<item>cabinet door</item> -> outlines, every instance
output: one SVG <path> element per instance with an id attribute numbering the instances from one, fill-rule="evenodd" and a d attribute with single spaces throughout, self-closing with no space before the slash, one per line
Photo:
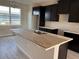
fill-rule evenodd
<path id="1" fill-rule="evenodd" d="M 71 2 L 70 12 L 69 21 L 70 22 L 79 22 L 79 0 L 75 0 Z"/>
<path id="2" fill-rule="evenodd" d="M 41 6 L 37 6 L 39 7 L 33 7 L 33 11 L 32 12 L 34 16 L 40 16 L 38 17 L 39 19 L 39 26 L 45 26 L 45 7 Z"/>
<path id="3" fill-rule="evenodd" d="M 79 52 L 79 35 L 72 33 L 64 32 L 64 36 L 68 37 L 73 38 L 73 40 L 69 42 L 69 44 L 68 48 L 76 52 Z"/>
<path id="4" fill-rule="evenodd" d="M 68 14 L 69 13 L 70 5 L 70 0 L 59 0 L 58 7 L 58 14 Z"/>
<path id="5" fill-rule="evenodd" d="M 40 7 L 40 13 L 39 22 L 39 26 L 45 26 L 45 7 Z"/>
<path id="6" fill-rule="evenodd" d="M 45 16 L 45 20 L 48 21 L 58 21 L 59 17 L 57 14 L 57 4 L 49 6 L 46 7 Z"/>
<path id="7" fill-rule="evenodd" d="M 46 21 L 50 21 L 51 9 L 51 7 L 50 6 L 46 6 L 45 15 L 45 19 Z"/>
<path id="8" fill-rule="evenodd" d="M 59 15 L 57 13 L 57 4 L 53 5 L 51 7 L 51 13 L 50 17 L 51 21 L 58 21 L 59 19 Z"/>
<path id="9" fill-rule="evenodd" d="M 33 7 L 32 14 L 33 15 L 40 15 L 40 7 Z"/>

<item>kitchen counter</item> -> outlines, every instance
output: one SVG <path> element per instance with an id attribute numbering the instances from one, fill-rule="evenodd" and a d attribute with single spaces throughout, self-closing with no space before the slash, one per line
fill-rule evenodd
<path id="1" fill-rule="evenodd" d="M 41 34 L 33 33 L 35 32 L 30 30 L 16 29 L 12 29 L 12 30 L 15 34 L 19 36 L 17 39 L 18 44 L 22 51 L 23 49 L 24 53 L 29 55 L 30 57 L 30 59 L 58 59 L 59 55 L 59 47 L 64 44 L 72 40 L 72 38 L 69 38 L 57 35 L 45 32 Z M 22 43 L 23 41 L 23 45 Z M 23 39 L 20 39 L 21 38 Z"/>
<path id="2" fill-rule="evenodd" d="M 52 27 L 54 28 L 47 27 L 39 26 L 39 28 L 43 28 L 52 29 L 59 29 L 55 27 L 56 28 Z"/>
<path id="3" fill-rule="evenodd" d="M 65 30 L 64 32 L 74 33 L 75 34 L 79 35 L 79 32 L 77 31 Z"/>
<path id="4" fill-rule="evenodd" d="M 24 38 L 28 39 L 29 40 L 42 47 L 46 49 L 44 50 L 48 50 L 55 47 L 56 45 L 60 45 L 68 42 L 72 40 L 73 39 L 69 38 L 57 35 L 48 33 L 43 34 L 39 34 L 35 33 L 32 31 L 26 31 L 18 30 L 14 30 L 15 33 L 23 37 Z"/>
<path id="5" fill-rule="evenodd" d="M 44 27 L 40 26 L 39 28 L 43 28 L 52 29 L 53 30 L 54 29 L 58 29 L 64 31 L 62 32 L 67 32 L 77 34 L 79 35 L 79 31 L 77 30 L 72 30 L 66 29 L 62 29 L 55 27 L 57 28 L 51 27 L 52 28 L 48 27 Z"/>

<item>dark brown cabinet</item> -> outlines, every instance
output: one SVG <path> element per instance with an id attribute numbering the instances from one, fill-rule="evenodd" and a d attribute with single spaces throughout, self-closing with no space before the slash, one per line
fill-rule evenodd
<path id="1" fill-rule="evenodd" d="M 70 0 L 59 0 L 58 5 L 58 14 L 69 14 L 70 8 Z"/>
<path id="2" fill-rule="evenodd" d="M 53 29 L 43 28 L 39 28 L 39 30 L 51 33 L 56 34 L 58 33 L 58 29 Z"/>
<path id="3" fill-rule="evenodd" d="M 68 48 L 79 53 L 79 35 L 77 34 L 72 33 L 68 32 L 64 32 L 64 36 L 69 37 L 74 39 L 70 42 L 69 43 Z"/>
<path id="4" fill-rule="evenodd" d="M 59 19 L 59 15 L 57 13 L 57 4 L 52 5 L 46 6 L 45 15 L 45 20 L 48 21 L 58 21 Z"/>
<path id="5" fill-rule="evenodd" d="M 39 18 L 39 26 L 45 26 L 45 21 L 59 21 L 59 15 L 57 13 L 57 6 L 59 5 L 55 4 L 53 5 L 47 6 L 43 6 L 33 7 L 33 12 L 32 10 L 33 15 L 37 16 L 38 14 Z"/>
<path id="6" fill-rule="evenodd" d="M 69 22 L 78 22 L 79 24 L 79 0 L 71 0 L 71 4 L 70 11 Z"/>
<path id="7" fill-rule="evenodd" d="M 50 20 L 51 10 L 50 6 L 47 6 L 45 12 L 45 18 L 46 22 L 48 20 Z"/>
<path id="8" fill-rule="evenodd" d="M 67 21 L 72 22 L 74 22 L 79 23 L 79 0 L 59 0 L 58 5 L 58 9 L 57 13 L 60 14 L 69 14 L 69 20 Z"/>
<path id="9" fill-rule="evenodd" d="M 39 7 L 33 7 L 32 15 L 33 14 L 35 16 L 39 16 L 39 26 L 45 26 L 45 7 L 41 6 L 37 6 Z"/>
<path id="10" fill-rule="evenodd" d="M 40 7 L 40 11 L 39 22 L 39 26 L 45 26 L 45 7 Z"/>
<path id="11" fill-rule="evenodd" d="M 33 7 L 32 14 L 33 15 L 40 15 L 40 7 Z"/>

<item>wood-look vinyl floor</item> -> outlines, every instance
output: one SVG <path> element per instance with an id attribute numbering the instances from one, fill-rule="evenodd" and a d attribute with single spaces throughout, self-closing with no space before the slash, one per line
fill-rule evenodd
<path id="1" fill-rule="evenodd" d="M 0 38 L 0 59 L 30 59 L 24 54 L 17 48 L 15 39 L 12 37 L 6 37 L 4 38 Z"/>
<path id="2" fill-rule="evenodd" d="M 79 53 L 69 50 L 68 49 L 67 59 L 79 59 Z"/>
<path id="3" fill-rule="evenodd" d="M 15 37 L 3 37 L 5 38 L 0 38 L 0 59 L 29 59 L 26 55 L 17 48 L 15 39 L 13 38 Z M 68 50 L 68 52 L 67 59 L 79 59 L 79 53 L 74 52 L 70 50 Z"/>

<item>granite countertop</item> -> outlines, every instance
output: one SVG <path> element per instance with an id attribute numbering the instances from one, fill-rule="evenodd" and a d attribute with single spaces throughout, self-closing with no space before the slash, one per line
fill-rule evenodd
<path id="1" fill-rule="evenodd" d="M 67 32 L 77 34 L 79 35 L 79 31 L 77 30 L 75 30 L 71 29 L 73 30 L 67 29 L 62 29 L 53 27 L 49 28 L 51 27 L 44 27 L 40 26 L 40 28 L 44 28 L 51 29 L 56 29 L 63 30 L 63 32 Z"/>
<path id="2" fill-rule="evenodd" d="M 54 27 L 53 28 L 47 27 L 39 26 L 39 28 L 43 28 L 52 29 L 59 29 Z"/>
<path id="3" fill-rule="evenodd" d="M 79 31 L 77 31 L 65 30 L 64 32 L 74 33 L 75 34 L 79 35 Z"/>
<path id="4" fill-rule="evenodd" d="M 18 35 L 33 42 L 34 43 L 44 48 L 46 49 L 44 50 L 48 50 L 53 48 L 57 45 L 60 45 L 68 42 L 72 40 L 72 38 L 68 38 L 66 37 L 53 34 L 49 33 L 40 34 L 34 33 L 34 31 L 27 30 L 17 29 L 13 29 L 12 31 Z"/>

